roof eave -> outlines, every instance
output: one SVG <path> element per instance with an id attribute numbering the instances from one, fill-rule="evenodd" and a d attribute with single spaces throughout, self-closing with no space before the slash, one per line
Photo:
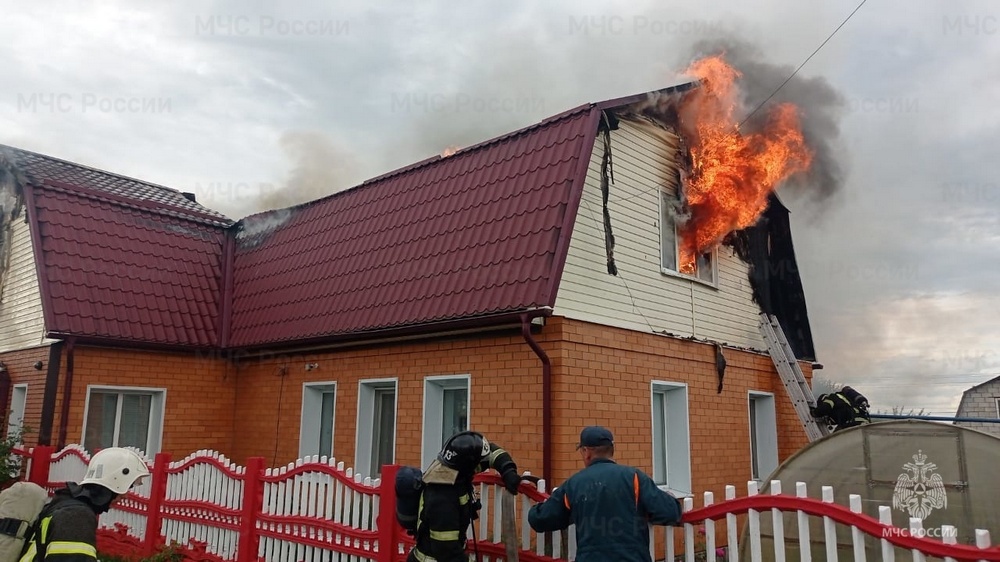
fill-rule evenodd
<path id="1" fill-rule="evenodd" d="M 473 333 L 481 331 L 520 327 L 526 314 L 530 319 L 552 316 L 553 309 L 549 306 L 542 306 L 505 311 L 501 313 L 389 328 L 329 335 L 285 341 L 259 342 L 227 348 L 231 351 L 259 352 L 276 349 L 289 350 L 307 350 L 374 345 L 396 341 L 402 341 Z"/>

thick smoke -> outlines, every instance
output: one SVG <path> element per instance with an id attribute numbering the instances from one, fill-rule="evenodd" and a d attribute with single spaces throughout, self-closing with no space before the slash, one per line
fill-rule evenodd
<path id="1" fill-rule="evenodd" d="M 356 174 L 353 157 L 346 150 L 339 147 L 324 134 L 310 131 L 293 131 L 284 134 L 279 142 L 286 155 L 294 164 L 287 179 L 281 188 L 263 194 L 259 199 L 256 206 L 258 211 L 271 210 L 300 204 L 326 196 L 351 186 Z"/>
<path id="2" fill-rule="evenodd" d="M 746 119 L 742 129 L 747 132 L 753 132 L 755 127 L 763 124 L 770 108 L 779 103 L 790 102 L 799 107 L 803 134 L 808 146 L 815 152 L 808 172 L 794 176 L 786 182 L 785 188 L 816 202 L 823 202 L 838 194 L 845 181 L 845 171 L 842 164 L 844 150 L 840 143 L 840 119 L 845 108 L 845 101 L 841 94 L 822 77 L 807 78 L 798 73 L 775 93 L 776 89 L 794 72 L 795 67 L 768 63 L 760 49 L 747 41 L 732 37 L 721 37 L 697 42 L 692 46 L 691 61 L 722 53 L 726 61 L 741 73 L 740 88 L 744 95 L 743 104 L 745 112 L 737 118 Z M 774 95 L 747 120 L 749 115 L 773 93 Z"/>

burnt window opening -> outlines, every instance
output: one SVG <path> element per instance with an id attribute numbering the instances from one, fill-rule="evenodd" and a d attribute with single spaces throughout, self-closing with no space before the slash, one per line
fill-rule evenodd
<path id="1" fill-rule="evenodd" d="M 666 189 L 660 189 L 660 222 L 660 264 L 662 273 L 682 276 L 698 280 L 717 287 L 718 277 L 718 259 L 717 250 L 698 255 L 692 264 L 686 265 L 681 263 L 680 245 L 681 241 L 677 226 L 680 204 L 675 195 Z"/>

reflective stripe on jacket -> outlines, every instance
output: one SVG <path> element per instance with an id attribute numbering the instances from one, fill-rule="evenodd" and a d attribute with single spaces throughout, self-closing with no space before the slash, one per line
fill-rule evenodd
<path id="1" fill-rule="evenodd" d="M 616 464 L 612 459 L 595 459 L 590 466 L 573 475 L 544 502 L 531 507 L 528 515 L 529 523 L 536 532 L 547 532 L 565 529 L 571 524 L 576 525 L 577 562 L 615 561 L 620 562 L 650 562 L 649 545 L 649 524 L 665 525 L 679 523 L 681 516 L 681 506 L 677 499 L 658 488 L 650 477 L 638 469 Z"/>
<path id="2" fill-rule="evenodd" d="M 49 504 L 42 510 L 38 531 L 40 536 L 32 539 L 25 554 L 20 558 L 20 562 L 93 562 L 97 560 L 96 543 L 96 534 L 98 518 L 94 510 L 86 503 L 74 498 L 65 490 L 60 490 Z M 36 556 L 39 543 L 44 551 L 41 556 Z"/>

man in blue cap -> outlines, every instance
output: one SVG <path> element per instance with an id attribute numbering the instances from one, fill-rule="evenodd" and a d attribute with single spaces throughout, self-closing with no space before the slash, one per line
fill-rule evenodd
<path id="1" fill-rule="evenodd" d="M 670 525 L 679 523 L 682 515 L 680 502 L 671 495 L 659 489 L 648 475 L 635 468 L 614 463 L 614 437 L 607 428 L 591 425 L 582 430 L 577 448 L 581 454 L 585 467 L 556 489 L 545 502 L 534 505 L 528 513 L 529 524 L 537 532 L 548 532 L 566 529 L 572 524 L 576 524 L 577 562 L 588 562 L 613 560 L 624 562 L 651 562 L 649 550 L 649 524 Z"/>

